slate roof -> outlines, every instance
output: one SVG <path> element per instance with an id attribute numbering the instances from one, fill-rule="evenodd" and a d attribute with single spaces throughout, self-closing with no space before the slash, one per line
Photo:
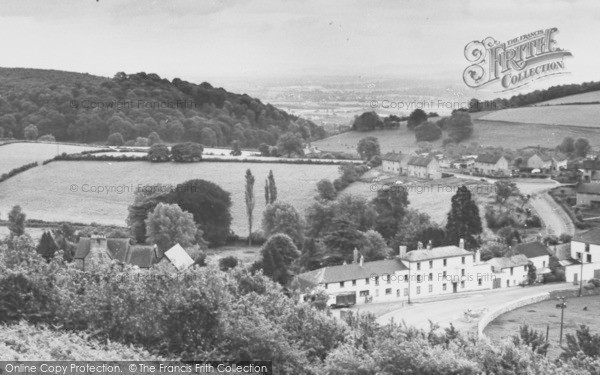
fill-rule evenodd
<path id="1" fill-rule="evenodd" d="M 529 260 L 526 256 L 522 254 L 518 254 L 510 257 L 498 257 L 490 259 L 488 262 L 492 267 L 492 269 L 500 271 L 502 269 L 514 267 L 524 266 L 529 264 Z"/>
<path id="2" fill-rule="evenodd" d="M 587 159 L 582 161 L 580 167 L 581 169 L 592 170 L 600 170 L 600 159 Z"/>
<path id="3" fill-rule="evenodd" d="M 413 156 L 415 157 L 411 157 L 407 164 L 410 165 L 421 167 L 427 167 L 433 159 L 433 158 L 429 156 L 425 157 L 418 156 Z"/>
<path id="4" fill-rule="evenodd" d="M 478 163 L 495 164 L 503 157 L 501 156 L 489 154 L 480 154 L 475 161 Z"/>
<path id="5" fill-rule="evenodd" d="M 409 269 L 398 259 L 391 259 L 389 260 L 384 260 L 364 262 L 362 267 L 357 263 L 326 267 L 303 273 L 298 276 L 301 285 L 307 285 L 304 283 L 309 283 L 313 285 L 370 278 L 373 274 L 378 275 L 392 274 L 397 271 L 401 271 Z"/>
<path id="6" fill-rule="evenodd" d="M 581 183 L 577 188 L 577 193 L 580 194 L 589 194 L 600 195 L 600 183 Z"/>
<path id="7" fill-rule="evenodd" d="M 552 159 L 552 157 L 548 155 L 544 154 L 537 152 L 539 153 L 537 153 L 533 155 L 537 155 L 541 160 L 545 162 L 553 160 Z"/>
<path id="8" fill-rule="evenodd" d="M 136 245 L 130 245 L 129 238 L 106 238 L 106 249 L 111 259 L 117 260 L 121 262 L 126 263 L 143 268 L 149 268 L 160 260 L 153 247 L 154 246 Z M 78 243 L 75 254 L 74 259 L 85 259 L 88 254 L 89 254 L 91 246 L 91 239 L 88 237 L 81 237 Z"/>
<path id="9" fill-rule="evenodd" d="M 452 257 L 465 256 L 471 256 L 474 254 L 467 250 L 466 250 L 453 245 L 450 246 L 438 247 L 430 249 L 417 250 L 413 250 L 407 253 L 402 259 L 412 262 L 416 262 L 436 259 Z"/>
<path id="10" fill-rule="evenodd" d="M 573 241 L 600 245 L 600 228 L 594 228 L 587 231 L 574 236 L 572 240 Z"/>
<path id="11" fill-rule="evenodd" d="M 543 244 L 537 241 L 533 242 L 521 243 L 515 246 L 514 250 L 518 254 L 522 254 L 529 258 L 533 258 L 543 256 L 549 256 L 550 254 L 547 247 Z"/>
<path id="12" fill-rule="evenodd" d="M 402 161 L 409 156 L 401 153 L 389 152 L 382 156 L 382 160 L 399 162 L 403 162 Z"/>

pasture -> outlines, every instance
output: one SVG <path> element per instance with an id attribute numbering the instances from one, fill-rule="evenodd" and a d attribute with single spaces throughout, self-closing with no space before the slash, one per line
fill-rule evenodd
<path id="1" fill-rule="evenodd" d="M 87 150 L 97 148 L 93 146 L 83 146 L 45 143 L 25 143 L 12 143 L 0 147 L 0 174 L 6 173 L 11 170 L 36 161 L 40 164 L 45 160 L 50 159 L 59 154 L 66 153 L 78 153 Z"/>
<path id="2" fill-rule="evenodd" d="M 574 103 L 591 103 L 600 102 L 600 91 L 589 92 L 580 94 L 572 95 L 565 97 L 550 100 L 546 101 L 536 104 L 536 106 L 555 105 Z"/>
<path id="3" fill-rule="evenodd" d="M 231 194 L 232 229 L 239 235 L 247 236 L 247 223 L 244 193 L 246 169 L 250 169 L 256 178 L 254 189 L 256 200 L 254 215 L 254 228 L 259 229 L 265 205 L 264 194 L 264 182 L 270 170 L 273 170 L 278 191 L 278 200 L 291 203 L 302 215 L 307 206 L 311 204 L 316 193 L 316 183 L 323 178 L 335 179 L 339 176 L 338 167 L 334 165 L 292 165 L 288 164 L 207 162 L 187 164 L 169 163 L 79 161 L 59 161 L 26 171 L 0 184 L 0 212 L 5 213 L 14 205 L 21 205 L 28 218 L 50 221 L 64 221 L 124 226 L 128 212 L 127 208 L 133 202 L 134 194 L 140 185 L 153 184 L 175 184 L 194 179 L 204 179 L 215 183 Z M 97 192 L 100 186 L 105 192 Z"/>
<path id="4" fill-rule="evenodd" d="M 485 330 L 485 334 L 494 341 L 498 341 L 510 338 L 514 335 L 518 335 L 519 327 L 525 324 L 546 336 L 546 326 L 550 324 L 549 337 L 550 346 L 548 352 L 549 358 L 556 358 L 562 351 L 559 345 L 560 331 L 560 322 L 561 310 L 556 308 L 557 300 L 550 300 L 527 306 L 503 314 L 493 321 Z M 600 296 L 588 296 L 579 298 L 570 298 L 565 300 L 567 307 L 564 312 L 563 345 L 566 345 L 566 334 L 574 334 L 580 325 L 584 324 L 590 327 L 592 334 L 600 332 L 600 322 L 597 317 L 600 309 Z"/>
<path id="5" fill-rule="evenodd" d="M 596 128 L 600 127 L 600 123 L 597 118 L 600 114 L 600 104 L 594 104 L 592 105 L 578 105 L 556 106 L 511 108 L 493 112 L 481 117 L 480 120 L 502 121 L 511 122 L 533 124 L 576 126 Z"/>
<path id="6" fill-rule="evenodd" d="M 517 149 L 529 146 L 556 147 L 566 136 L 588 139 L 592 145 L 600 143 L 600 133 L 597 129 L 590 127 L 561 126 L 529 123 L 514 123 L 502 121 L 488 121 L 474 120 L 474 135 L 463 143 L 475 142 L 483 146 L 503 147 L 513 149 Z M 407 153 L 418 148 L 414 134 L 405 127 L 395 130 L 380 130 L 369 132 L 346 132 L 311 143 L 323 151 L 347 152 L 356 154 L 356 147 L 360 139 L 370 136 L 378 138 L 382 154 L 393 151 Z M 437 148 L 442 148 L 442 141 L 431 142 Z M 572 106 L 562 106 L 559 108 L 566 108 Z"/>

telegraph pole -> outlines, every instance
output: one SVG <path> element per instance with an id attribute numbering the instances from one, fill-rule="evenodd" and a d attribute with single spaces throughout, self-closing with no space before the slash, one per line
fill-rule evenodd
<path id="1" fill-rule="evenodd" d="M 562 346 L 563 331 L 564 317 L 564 310 L 567 306 L 564 300 L 564 297 L 560 297 L 557 299 L 561 301 L 561 303 L 557 304 L 556 307 L 561 309 L 561 318 L 560 333 L 559 346 Z"/>
<path id="2" fill-rule="evenodd" d="M 579 293 L 579 297 L 583 296 L 582 295 L 583 279 L 583 253 L 579 253 L 581 254 L 580 256 L 581 268 L 579 281 L 580 281 Z"/>

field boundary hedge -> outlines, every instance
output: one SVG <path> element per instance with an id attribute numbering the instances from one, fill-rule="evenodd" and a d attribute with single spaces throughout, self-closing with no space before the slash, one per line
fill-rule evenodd
<path id="1" fill-rule="evenodd" d="M 29 163 L 13 169 L 8 172 L 9 173 L 5 173 L 0 176 L 0 183 L 5 181 L 14 176 L 25 171 L 35 167 L 38 166 L 38 162 L 32 162 L 34 163 Z"/>

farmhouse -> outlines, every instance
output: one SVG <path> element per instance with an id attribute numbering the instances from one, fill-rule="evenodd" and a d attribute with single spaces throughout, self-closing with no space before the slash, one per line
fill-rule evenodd
<path id="1" fill-rule="evenodd" d="M 494 284 L 494 288 L 502 288 L 520 285 L 526 282 L 527 278 L 529 260 L 523 253 L 509 257 L 499 257 L 490 259 L 487 263 L 491 266 L 492 272 L 496 273 L 496 283 Z"/>
<path id="2" fill-rule="evenodd" d="M 409 155 L 399 153 L 391 152 L 382 156 L 382 168 L 384 172 L 394 173 L 399 175 L 403 175 L 407 173 L 407 164 L 410 157 Z"/>
<path id="3" fill-rule="evenodd" d="M 538 280 L 543 279 L 543 274 L 552 272 L 549 268 L 550 255 L 550 251 L 545 245 L 538 241 L 523 243 L 517 244 L 514 248 L 514 253 L 525 255 L 529 261 L 535 266 Z"/>
<path id="4" fill-rule="evenodd" d="M 114 260 L 124 264 L 128 264 L 143 269 L 151 268 L 162 260 L 166 259 L 179 270 L 186 268 L 194 262 L 181 246 L 177 245 L 170 249 L 164 255 L 156 246 L 138 245 L 130 245 L 130 238 L 108 238 L 102 235 L 93 235 L 90 237 L 83 237 L 79 240 L 74 257 L 75 264 L 78 269 L 85 270 L 92 270 L 109 263 Z M 181 253 L 182 250 L 185 254 Z"/>
<path id="5" fill-rule="evenodd" d="M 579 169 L 582 174 L 581 181 L 585 183 L 592 183 L 590 182 L 596 183 L 600 182 L 600 159 L 596 158 L 597 159 L 587 159 L 582 161 L 579 167 Z"/>
<path id="6" fill-rule="evenodd" d="M 595 278 L 600 278 L 600 228 L 594 228 L 575 236 L 571 242 L 571 258 L 569 264 L 565 265 L 565 277 L 567 282 L 572 282 L 577 283 L 582 279 L 585 281 Z"/>
<path id="7" fill-rule="evenodd" d="M 600 206 L 600 183 L 580 183 L 577 188 L 576 193 L 576 201 L 578 206 L 588 206 L 595 207 Z"/>
<path id="8" fill-rule="evenodd" d="M 408 174 L 410 176 L 421 178 L 434 179 L 440 179 L 442 175 L 439 164 L 436 158 L 429 156 L 425 157 L 421 156 L 414 156 L 409 159 L 407 164 Z"/>
<path id="9" fill-rule="evenodd" d="M 527 167 L 533 169 L 548 170 L 552 169 L 553 163 L 552 157 L 538 152 L 532 155 L 527 161 Z"/>
<path id="10" fill-rule="evenodd" d="M 475 160 L 474 167 L 474 171 L 481 174 L 488 175 L 508 175 L 510 174 L 508 162 L 504 156 L 500 156 L 488 154 L 480 154 Z"/>
<path id="11" fill-rule="evenodd" d="M 361 304 L 373 302 L 409 301 L 415 299 L 464 291 L 488 289 L 492 287 L 493 276 L 488 265 L 480 261 L 479 252 L 471 252 L 464 249 L 464 240 L 459 246 L 447 246 L 433 248 L 430 243 L 425 249 L 421 243 L 416 250 L 406 253 L 406 246 L 400 246 L 399 254 L 392 259 L 368 262 L 355 250 L 354 263 L 322 268 L 298 275 L 298 282 L 309 293 L 321 290 L 329 294 L 328 305 L 336 304 L 340 305 Z"/>

